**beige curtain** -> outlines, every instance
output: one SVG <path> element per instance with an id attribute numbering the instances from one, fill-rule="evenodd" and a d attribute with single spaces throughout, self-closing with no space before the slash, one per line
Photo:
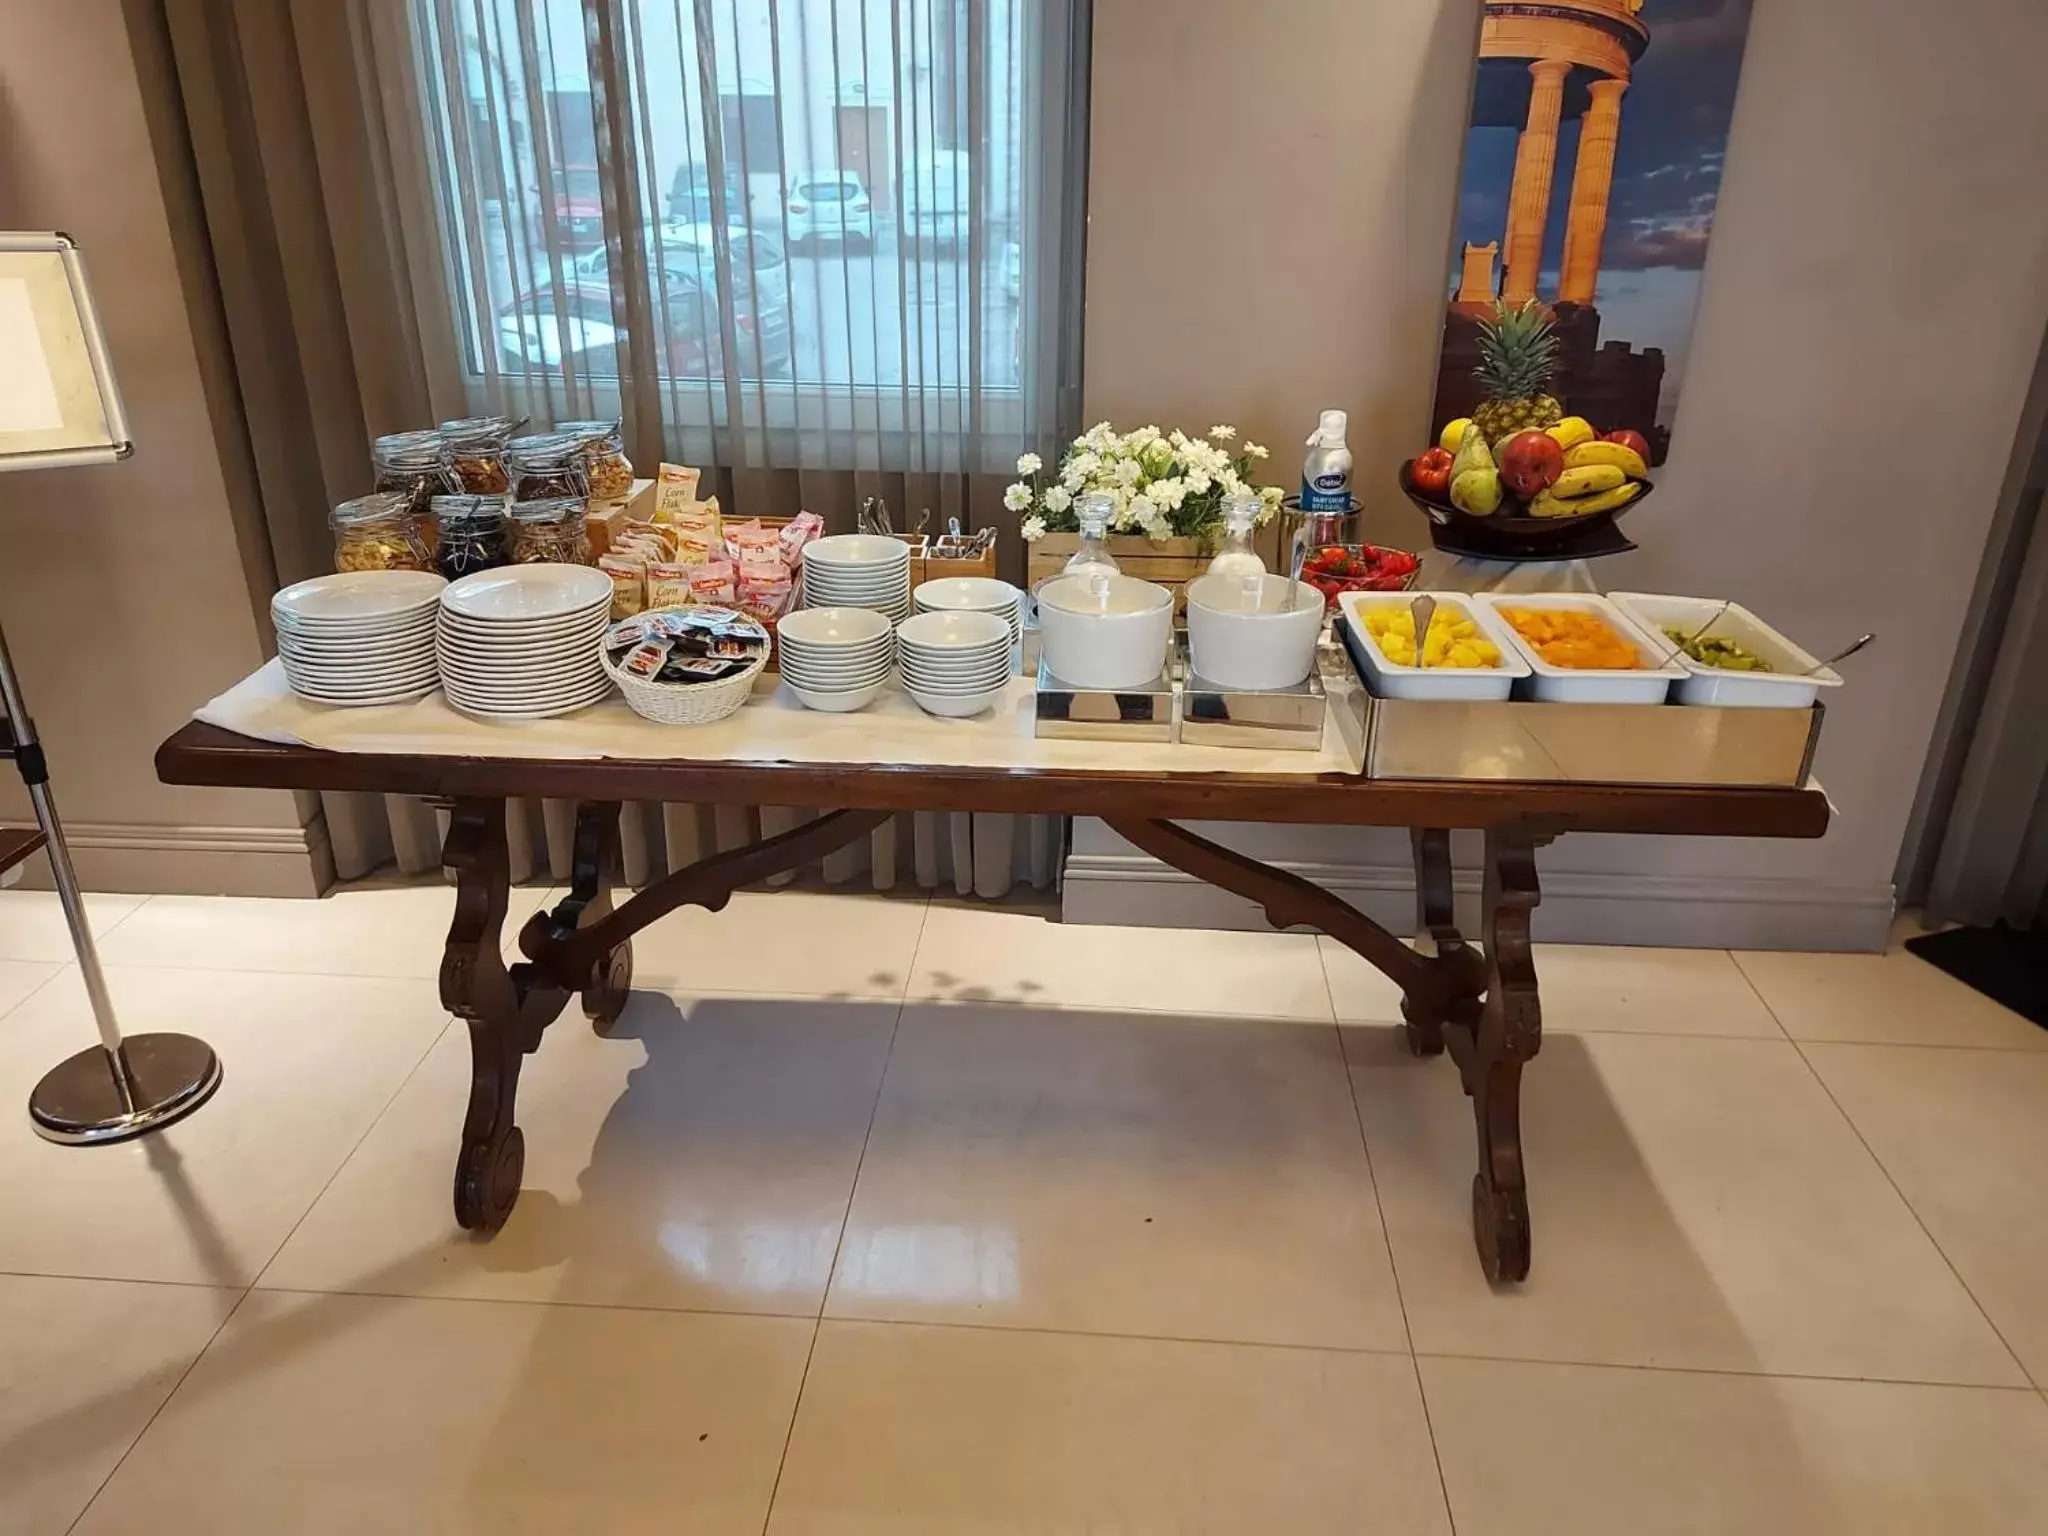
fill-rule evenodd
<path id="1" fill-rule="evenodd" d="M 292 0 L 247 7 L 130 0 L 130 24 L 173 58 L 184 118 L 162 130 L 190 158 L 277 579 L 284 582 L 332 568 L 326 510 L 369 487 L 369 439 L 486 409 L 538 421 L 619 414 L 636 464 L 695 462 L 738 516 L 812 509 L 845 530 L 861 497 L 880 495 L 899 519 L 1004 527 L 1003 570 L 1020 580 L 1023 555 L 1000 493 L 1018 451 L 1052 454 L 1077 405 L 1088 7 L 1076 0 Z M 322 797 L 343 877 L 389 859 L 417 863 L 423 811 L 357 796 Z M 806 229 L 798 192 L 830 175 L 860 181 L 867 228 Z M 677 862 L 690 840 L 669 836 L 655 852 Z M 944 832 L 945 865 L 973 846 Z M 1008 833 L 988 847 L 1037 845 Z"/>

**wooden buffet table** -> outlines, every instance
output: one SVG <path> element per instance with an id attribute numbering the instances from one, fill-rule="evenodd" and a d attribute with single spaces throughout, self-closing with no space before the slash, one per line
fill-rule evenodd
<path id="1" fill-rule="evenodd" d="M 520 1064 L 574 993 L 601 1032 L 624 1008 L 632 978 L 631 935 L 681 905 L 721 909 L 736 889 L 820 858 L 906 809 L 1097 816 L 1151 856 L 1260 905 L 1275 926 L 1309 925 L 1351 948 L 1401 986 L 1407 1044 L 1420 1057 L 1450 1051 L 1473 1107 L 1479 1159 L 1471 1193 L 1475 1242 L 1488 1277 L 1520 1281 L 1529 1271 L 1531 1236 L 1519 1125 L 1519 1074 L 1540 1048 L 1541 1018 L 1528 927 L 1539 893 L 1534 850 L 1568 831 L 1815 838 L 1827 830 L 1829 806 L 1819 789 L 1680 789 L 1588 785 L 1374 781 L 1339 773 L 1292 775 L 803 763 L 402 755 L 271 744 L 195 721 L 162 744 L 155 765 L 166 783 L 421 795 L 444 801 L 452 812 L 442 858 L 458 879 L 440 978 L 442 1002 L 469 1025 L 473 1076 L 454 1181 L 455 1216 L 464 1228 L 493 1233 L 506 1220 L 522 1186 L 523 1142 L 514 1114 Z M 1212 843 L 1176 824 L 1184 819 L 1409 827 L 1418 886 L 1418 929 L 1434 942 L 1419 952 L 1315 884 Z M 827 807 L 816 821 L 673 872 L 614 907 L 619 810 L 625 800 Z M 501 932 L 510 897 L 505 803 L 512 797 L 553 797 L 577 802 L 571 891 L 561 903 L 528 919 L 518 933 L 522 962 L 505 965 Z M 1484 834 L 1483 950 L 1468 944 L 1453 925 L 1450 830 Z"/>

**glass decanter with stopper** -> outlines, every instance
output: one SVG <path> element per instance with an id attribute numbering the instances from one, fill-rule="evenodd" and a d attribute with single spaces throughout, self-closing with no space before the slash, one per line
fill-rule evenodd
<path id="1" fill-rule="evenodd" d="M 1253 531 L 1263 503 L 1256 494 L 1238 494 L 1227 498 L 1223 504 L 1224 530 L 1221 547 L 1209 563 L 1206 573 L 1256 586 L 1267 573 L 1267 566 L 1252 546 Z"/>
<path id="2" fill-rule="evenodd" d="M 1115 498 L 1108 493 L 1092 492 L 1075 499 L 1075 512 L 1080 538 L 1079 546 L 1059 573 L 1061 577 L 1105 577 L 1120 574 L 1120 568 L 1107 551 L 1105 540 L 1115 508 Z"/>

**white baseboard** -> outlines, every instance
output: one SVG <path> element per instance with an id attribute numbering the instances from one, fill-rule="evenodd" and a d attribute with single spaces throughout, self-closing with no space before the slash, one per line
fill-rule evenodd
<path id="1" fill-rule="evenodd" d="M 1805 882 L 1759 878 L 1541 873 L 1542 898 L 1531 922 L 1534 936 L 1541 941 L 1646 946 L 1875 952 L 1883 949 L 1894 911 L 1893 886 L 1819 886 Z M 1268 926 L 1257 906 L 1138 853 L 1070 853 L 1064 871 L 1062 915 L 1069 922 L 1259 930 Z M 1273 866 L 1296 874 L 1338 896 L 1395 933 L 1414 932 L 1413 872 L 1402 866 L 1276 860 Z M 1478 935 L 1480 878 L 1477 870 L 1458 870 L 1453 881 L 1458 924 L 1469 935 Z"/>
<path id="2" fill-rule="evenodd" d="M 66 821 L 64 830 L 80 885 L 88 891 L 314 897 L 334 882 L 332 859 L 324 820 L 316 817 L 308 827 L 215 827 Z M 24 888 L 49 889 L 48 862 L 37 855 L 22 865 Z"/>

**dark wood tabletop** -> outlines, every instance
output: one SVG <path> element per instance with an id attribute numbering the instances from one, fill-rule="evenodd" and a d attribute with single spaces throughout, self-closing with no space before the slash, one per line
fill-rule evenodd
<path id="1" fill-rule="evenodd" d="M 193 721 L 165 741 L 156 755 L 157 773 L 168 784 L 391 793 L 454 798 L 546 797 L 572 800 L 761 803 L 818 808 L 969 811 L 1352 825 L 1478 828 L 1516 826 L 1541 830 L 1809 838 L 1822 836 L 1829 822 L 1828 802 L 1818 789 L 1748 789 L 1373 780 L 1346 774 L 1297 775 L 955 767 L 877 763 L 838 764 L 624 759 L 539 759 L 345 753 L 264 742 Z"/>

